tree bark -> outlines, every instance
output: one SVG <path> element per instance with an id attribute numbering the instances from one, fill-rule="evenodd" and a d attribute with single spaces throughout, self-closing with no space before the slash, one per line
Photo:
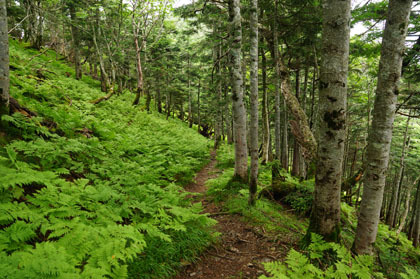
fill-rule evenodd
<path id="1" fill-rule="evenodd" d="M 411 231 L 413 242 L 413 246 L 415 247 L 419 247 L 420 245 L 420 181 L 417 188 L 416 198 L 416 202 L 414 208 L 415 212 L 412 213 L 415 215 L 412 232 Z"/>
<path id="2" fill-rule="evenodd" d="M 351 1 L 325 0 L 323 6 L 323 26 L 321 64 L 320 70 L 319 131 L 318 151 L 316 169 L 314 199 L 308 232 L 314 232 L 323 236 L 326 240 L 335 242 L 339 241 L 340 224 L 341 179 L 346 125 L 347 81 L 349 50 Z"/>
<path id="3" fill-rule="evenodd" d="M 273 22 L 272 26 L 273 40 L 273 55 L 274 60 L 275 96 L 275 134 L 274 138 L 275 154 L 275 158 L 281 162 L 282 157 L 281 155 L 282 153 L 281 148 L 282 144 L 281 139 L 281 112 L 280 108 L 281 104 L 280 95 L 281 87 L 280 89 L 281 84 L 281 80 L 279 64 L 278 35 L 277 26 L 277 22 L 276 18 L 277 14 L 278 1 L 276 0 L 275 3 L 275 13 Z"/>
<path id="4" fill-rule="evenodd" d="M 302 100 L 301 106 L 304 112 L 306 113 L 306 98 L 308 85 L 309 71 L 309 67 L 310 66 L 306 65 L 305 69 L 304 86 L 302 94 L 303 95 Z M 303 156 L 301 148 L 300 147 L 300 151 L 299 155 L 300 157 L 299 164 L 300 162 L 300 166 L 299 168 L 300 172 L 299 176 L 303 178 L 306 178 L 307 174 L 306 173 L 306 164 L 304 156 Z"/>
<path id="5" fill-rule="evenodd" d="M 188 70 L 187 74 L 188 80 L 188 118 L 189 128 L 192 128 L 193 124 L 192 104 L 191 83 L 191 79 L 190 75 L 191 69 L 191 58 L 189 53 L 188 56 Z"/>
<path id="6" fill-rule="evenodd" d="M 388 10 L 388 15 L 383 38 L 375 102 L 373 113 L 372 127 L 370 131 L 367 150 L 367 166 L 364 181 L 364 188 L 355 240 L 353 247 L 354 252 L 358 254 L 373 254 L 373 245 L 376 240 L 381 207 L 386 176 L 386 172 L 389 160 L 390 147 L 392 138 L 392 131 L 395 115 L 398 92 L 398 82 L 401 76 L 402 56 L 404 52 L 404 46 L 412 0 L 390 0 Z"/>
<path id="7" fill-rule="evenodd" d="M 8 32 L 6 4 L 6 0 L 0 0 L 0 117 L 4 114 L 8 114 L 9 110 L 9 53 Z"/>
<path id="8" fill-rule="evenodd" d="M 235 177 L 246 183 L 248 179 L 247 166 L 247 143 L 246 120 L 246 112 L 243 99 L 243 84 L 241 68 L 241 57 L 242 35 L 241 25 L 240 0 L 229 0 L 230 29 L 231 33 L 230 60 L 231 58 L 231 78 L 232 90 L 234 130 L 235 152 Z"/>
<path id="9" fill-rule="evenodd" d="M 294 120 L 290 121 L 291 127 L 291 131 L 295 138 L 299 143 L 302 149 L 303 154 L 305 158 L 309 161 L 315 158 L 316 154 L 317 147 L 317 143 L 308 123 L 308 119 L 305 112 L 300 105 L 298 100 L 292 92 L 291 86 L 290 75 L 288 70 L 283 64 L 281 60 L 279 60 L 282 80 L 282 84 L 281 89 L 284 100 L 289 110 L 293 116 Z"/>
<path id="10" fill-rule="evenodd" d="M 201 84 L 201 80 L 200 77 L 199 77 L 197 93 L 197 108 L 198 124 L 198 132 L 201 133 L 201 122 L 200 99 Z"/>
<path id="11" fill-rule="evenodd" d="M 297 140 L 294 140 L 293 153 L 292 171 L 292 175 L 296 176 L 297 178 L 300 174 L 300 146 Z M 299 68 L 296 72 L 295 83 L 295 89 L 296 97 L 299 102 L 300 88 L 300 72 Z"/>
<path id="12" fill-rule="evenodd" d="M 283 115 L 281 123 L 281 128 L 282 132 L 281 139 L 281 159 L 282 167 L 287 171 L 289 171 L 289 160 L 290 156 L 289 155 L 288 134 L 288 115 L 287 104 L 285 98 L 282 99 L 283 103 Z M 281 90 L 283 91 L 283 85 Z M 283 81 L 284 83 L 284 78 Z"/>
<path id="13" fill-rule="evenodd" d="M 250 15 L 250 58 L 251 62 L 250 69 L 250 79 L 251 119 L 250 132 L 251 140 L 250 144 L 251 154 L 251 165 L 249 189 L 250 193 L 249 198 L 249 204 L 253 205 L 255 204 L 258 178 L 258 162 L 259 158 L 258 153 L 258 115 L 259 111 L 258 106 L 258 39 L 258 0 L 251 0 Z"/>
<path id="14" fill-rule="evenodd" d="M 261 46 L 262 67 L 262 88 L 263 92 L 262 107 L 262 121 L 263 125 L 262 126 L 263 134 L 262 141 L 263 139 L 262 146 L 262 160 L 261 164 L 265 165 L 268 163 L 269 159 L 270 125 L 269 122 L 268 101 L 267 88 L 267 63 L 265 53 L 263 48 Z M 261 43 L 263 39 L 261 36 Z"/>
<path id="15" fill-rule="evenodd" d="M 215 141 L 214 148 L 216 149 L 220 146 L 222 139 L 222 120 L 223 122 L 222 115 L 223 113 L 221 104 L 222 94 L 222 87 L 221 64 L 221 44 L 219 43 L 214 49 L 214 53 L 215 63 L 217 67 L 217 72 L 216 89 L 215 87 L 216 93 L 216 111 L 217 113 L 215 123 Z M 214 29 L 214 33 L 216 37 L 217 36 L 219 31 L 218 25 L 217 27 L 215 23 Z"/>
<path id="16" fill-rule="evenodd" d="M 232 120 L 230 108 L 229 103 L 230 105 L 228 94 L 228 89 L 226 86 L 224 96 L 226 105 L 225 106 L 225 112 L 226 118 L 225 116 L 226 124 L 227 142 L 228 144 L 232 144 L 233 142 L 233 141 Z"/>

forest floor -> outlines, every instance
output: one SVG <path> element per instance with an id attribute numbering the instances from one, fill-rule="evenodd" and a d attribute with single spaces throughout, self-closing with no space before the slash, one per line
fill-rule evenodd
<path id="1" fill-rule="evenodd" d="M 204 213 L 208 213 L 210 217 L 217 221 L 216 229 L 220 234 L 219 241 L 212 246 L 194 263 L 186 265 L 174 279 L 196 278 L 196 279 L 243 278 L 258 278 L 260 275 L 265 274 L 262 263 L 285 258 L 288 249 L 282 249 L 273 237 L 265 234 L 264 229 L 260 230 L 251 224 L 247 223 L 240 215 L 236 214 L 226 213 L 223 209 L 223 203 L 214 203 L 206 193 L 207 189 L 206 182 L 210 179 L 217 177 L 223 172 L 217 168 L 216 154 L 213 151 L 210 163 L 203 168 L 196 176 L 194 182 L 187 186 L 186 190 L 190 192 L 202 194 L 197 196 L 197 202 L 202 202 Z"/>

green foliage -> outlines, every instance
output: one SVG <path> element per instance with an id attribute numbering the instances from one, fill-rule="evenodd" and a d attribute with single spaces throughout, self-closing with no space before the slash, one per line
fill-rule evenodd
<path id="1" fill-rule="evenodd" d="M 373 266 L 374 261 L 372 257 L 368 256 L 358 256 L 353 258 L 351 254 L 346 248 L 335 243 L 330 243 L 323 241 L 321 236 L 312 233 L 311 241 L 307 251 L 303 254 L 292 249 L 289 253 L 284 264 L 280 262 L 272 262 L 264 264 L 265 268 L 272 276 L 271 278 L 285 279 L 290 278 L 297 279 L 302 278 L 357 278 L 361 279 L 384 278 L 382 274 L 374 271 Z M 266 279 L 266 276 L 261 276 L 260 279 Z"/>
<path id="2" fill-rule="evenodd" d="M 226 145 L 222 145 L 218 151 L 217 158 L 219 167 L 223 166 L 227 166 L 223 173 L 216 178 L 208 181 L 208 197 L 217 202 L 223 203 L 223 207 L 226 212 L 242 216 L 246 221 L 251 223 L 255 226 L 257 230 L 262 226 L 265 230 L 276 234 L 275 238 L 283 237 L 289 241 L 292 239 L 298 240 L 304 233 L 306 225 L 305 220 L 298 219 L 296 216 L 287 213 L 285 209 L 279 204 L 274 203 L 264 198 L 259 199 L 255 206 L 250 207 L 248 203 L 248 186 L 239 183 L 232 180 L 234 170 L 233 165 L 228 163 L 232 160 L 234 154 L 232 146 Z M 259 180 L 259 187 L 266 186 L 271 183 L 271 166 L 268 165 L 260 167 Z"/>
<path id="3" fill-rule="evenodd" d="M 289 193 L 285 198 L 285 203 L 291 206 L 295 211 L 298 214 L 306 216 L 309 216 L 312 206 L 313 201 L 314 183 L 315 185 L 314 178 L 310 180 L 303 181 L 294 184 L 296 185 L 295 191 Z"/>
<path id="4" fill-rule="evenodd" d="M 413 272 L 417 274 L 417 277 L 408 277 L 411 278 L 418 278 L 420 271 L 420 254 L 418 248 L 414 248 L 411 241 L 407 239 L 406 235 L 404 233 L 397 235 L 395 231 L 389 229 L 389 227 L 383 224 L 379 224 L 378 231 L 378 236 L 376 244 L 378 251 L 378 261 L 379 261 L 383 272 L 387 277 L 399 279 L 400 278 L 407 278 L 402 275 L 407 269 L 407 276 L 410 276 Z"/>
<path id="5" fill-rule="evenodd" d="M 126 93 L 96 106 L 88 102 L 103 94 L 97 89 L 97 82 L 85 76 L 81 82 L 68 77 L 65 72 L 73 72 L 69 67 L 55 61 L 55 54 L 51 52 L 33 59 L 29 65 L 23 66 L 36 52 L 24 49 L 18 43 L 11 41 L 11 63 L 15 70 L 11 72 L 11 94 L 24 105 L 37 113 L 37 117 L 28 118 L 18 113 L 2 117 L 10 125 L 10 133 L 15 139 L 0 149 L 0 268 L 5 278 L 140 278 L 163 278 L 171 274 L 182 260 L 191 260 L 213 239 L 210 227 L 215 222 L 201 214 L 202 207 L 198 204 L 192 205 L 179 185 L 189 182 L 196 172 L 208 159 L 209 142 L 177 120 L 167 121 L 157 114 L 143 112 L 131 106 L 132 96 Z M 34 76 L 40 68 L 43 74 L 41 78 Z M 161 269 L 151 270 L 151 266 L 161 266 Z"/>

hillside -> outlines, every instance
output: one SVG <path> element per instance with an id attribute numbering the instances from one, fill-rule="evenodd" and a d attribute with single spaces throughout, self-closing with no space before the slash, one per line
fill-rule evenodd
<path id="1" fill-rule="evenodd" d="M 382 279 L 420 279 L 420 28 L 418 0 L 313 0 L 108 0 L 82 1 L 0 0 L 0 279 L 64 278 L 165 279 Z"/>
<path id="2" fill-rule="evenodd" d="M 190 181 L 209 158 L 209 141 L 178 120 L 166 119 L 156 113 L 146 113 L 141 108 L 131 106 L 132 94 L 126 92 L 94 106 L 91 101 L 105 94 L 100 91 L 98 81 L 86 76 L 80 81 L 74 80 L 74 72 L 53 50 L 41 54 L 16 41 L 10 40 L 11 95 L 22 105 L 38 115 L 32 117 L 19 113 L 2 118 L 10 125 L 7 134 L 1 134 L 0 163 L 0 229 L 0 268 L 3 278 L 126 278 L 128 273 L 135 278 L 161 278 L 173 272 L 173 268 L 179 265 L 182 258 L 187 259 L 193 257 L 208 244 L 212 237 L 209 227 L 213 222 L 200 214 L 200 204 L 191 205 L 180 187 Z"/>
<path id="3" fill-rule="evenodd" d="M 285 180 L 282 185 L 290 190 L 280 201 L 273 201 L 268 190 L 272 185 L 273 162 L 261 167 L 258 188 L 258 201 L 255 207 L 249 207 L 247 185 L 232 180 L 234 169 L 234 151 L 230 145 L 222 145 L 210 164 L 210 150 L 213 144 L 178 119 L 169 118 L 152 110 L 146 113 L 143 102 L 138 108 L 131 105 L 132 95 L 128 90 L 96 105 L 91 102 L 103 96 L 98 81 L 86 75 L 80 82 L 74 78 L 74 71 L 52 50 L 38 52 L 12 39 L 10 43 L 11 70 L 11 94 L 22 107 L 20 113 L 2 117 L 8 125 L 7 133 L 1 133 L 0 166 L 1 204 L 0 265 L 4 278 L 120 278 L 213 278 L 270 278 L 287 274 L 292 278 L 329 278 L 340 274 L 362 278 L 417 278 L 420 255 L 418 249 L 413 247 L 404 234 L 398 235 L 381 223 L 377 240 L 378 254 L 376 258 L 365 256 L 352 258 L 350 251 L 356 230 L 357 216 L 355 209 L 342 202 L 341 215 L 342 236 L 341 245 L 327 243 L 314 235 L 308 248 L 301 249 L 313 201 L 314 179 L 300 181 L 283 170 L 279 173 Z M 184 191 L 184 186 L 189 191 L 198 193 L 192 195 Z M 200 169 L 195 183 L 191 183 Z M 321 257 L 334 260 L 320 261 Z"/>

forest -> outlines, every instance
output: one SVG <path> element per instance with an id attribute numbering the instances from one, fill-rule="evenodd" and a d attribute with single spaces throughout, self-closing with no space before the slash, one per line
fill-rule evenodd
<path id="1" fill-rule="evenodd" d="M 243 279 L 369 278 L 420 279 L 420 4 L 412 0 L 21 0 L 0 0 L 0 278 L 16 279 L 35 278 Z"/>

